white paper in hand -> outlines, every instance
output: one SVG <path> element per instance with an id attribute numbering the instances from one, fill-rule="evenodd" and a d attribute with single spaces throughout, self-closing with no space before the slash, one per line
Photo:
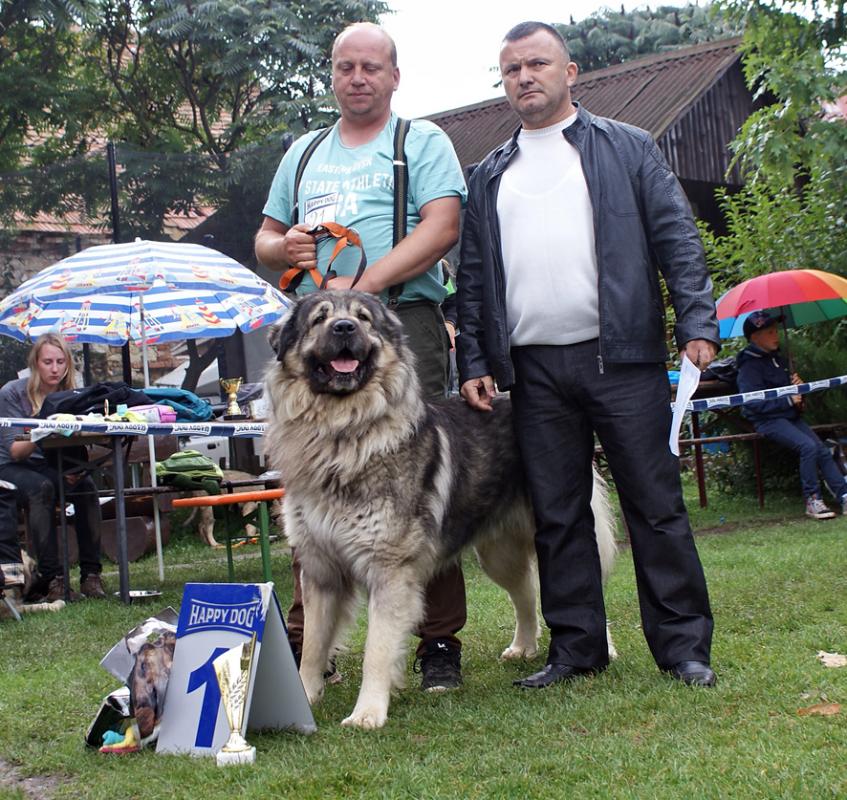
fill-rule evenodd
<path id="1" fill-rule="evenodd" d="M 699 384 L 701 372 L 690 360 L 687 355 L 683 355 L 673 414 L 671 429 L 669 439 L 669 448 L 674 455 L 679 456 L 679 447 L 678 442 L 680 429 L 687 405 Z"/>

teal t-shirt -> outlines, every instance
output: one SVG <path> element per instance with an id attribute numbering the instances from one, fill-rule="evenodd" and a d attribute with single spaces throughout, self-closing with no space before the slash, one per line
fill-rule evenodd
<path id="1" fill-rule="evenodd" d="M 308 162 L 299 187 L 299 222 L 313 226 L 325 222 L 335 222 L 355 229 L 361 237 L 369 265 L 390 251 L 393 244 L 393 140 L 397 117 L 393 113 L 387 124 L 374 140 L 358 147 L 346 147 L 341 141 L 336 127 L 320 144 Z M 461 168 L 449 138 L 437 125 L 425 120 L 413 120 L 405 141 L 405 152 L 409 170 L 408 215 L 408 233 L 420 222 L 420 209 L 429 202 L 444 197 L 455 196 L 466 202 L 467 192 Z M 286 225 L 292 225 L 292 198 L 294 175 L 303 152 L 318 130 L 299 138 L 284 156 L 276 172 L 263 213 Z M 425 299 L 440 303 L 446 294 L 437 261 L 428 271 L 405 283 L 400 302 Z M 359 248 L 347 247 L 332 264 L 338 275 L 354 276 L 360 260 Z M 328 237 L 318 244 L 318 268 L 324 274 L 337 240 Z M 317 287 L 306 272 L 297 293 L 313 292 Z"/>

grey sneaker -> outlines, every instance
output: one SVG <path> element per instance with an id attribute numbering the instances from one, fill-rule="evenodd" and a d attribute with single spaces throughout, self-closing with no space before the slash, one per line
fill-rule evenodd
<path id="1" fill-rule="evenodd" d="M 422 676 L 421 683 L 421 690 L 428 692 L 442 692 L 458 688 L 462 685 L 461 664 L 461 651 L 456 647 L 441 640 L 435 640 L 427 643 L 424 653 L 417 659 L 413 668 L 415 672 L 420 672 Z"/>
<path id="2" fill-rule="evenodd" d="M 807 516 L 818 520 L 833 519 L 836 515 L 826 505 L 818 495 L 812 495 L 806 498 L 806 507 L 805 512 Z"/>
<path id="3" fill-rule="evenodd" d="M 841 501 L 842 509 L 842 515 L 843 515 L 847 516 L 847 493 L 845 493 L 842 497 Z"/>

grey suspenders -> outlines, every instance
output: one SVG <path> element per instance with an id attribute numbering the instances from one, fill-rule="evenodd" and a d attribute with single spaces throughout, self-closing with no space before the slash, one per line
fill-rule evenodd
<path id="1" fill-rule="evenodd" d="M 395 131 L 393 168 L 394 180 L 393 247 L 397 245 L 407 234 L 408 173 L 408 166 L 405 155 L 405 139 L 410 126 L 410 121 L 398 118 Z M 396 307 L 403 289 L 403 283 L 390 286 L 388 306 L 392 308 Z"/>

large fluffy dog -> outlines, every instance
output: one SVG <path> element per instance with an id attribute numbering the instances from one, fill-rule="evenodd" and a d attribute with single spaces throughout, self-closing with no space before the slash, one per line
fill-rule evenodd
<path id="1" fill-rule="evenodd" d="M 284 511 L 286 531 L 301 560 L 305 623 L 300 675 L 311 704 L 321 699 L 328 656 L 355 610 L 356 588 L 365 588 L 368 598 L 368 626 L 361 688 L 354 711 L 342 724 L 376 729 L 386 722 L 391 690 L 404 685 L 408 639 L 424 615 L 423 589 L 432 576 L 467 545 L 472 545 L 485 572 L 508 592 L 516 611 L 516 629 L 503 658 L 531 657 L 537 653 L 538 630 L 532 512 L 526 495 L 507 399 L 496 403 L 494 413 L 475 412 L 459 399 L 431 405 L 422 400 L 412 354 L 405 343 L 400 320 L 372 296 L 360 292 L 321 292 L 300 299 L 270 335 L 277 357 L 265 376 L 271 409 L 266 448 L 287 487 Z M 601 483 L 596 482 L 593 502 L 598 548 L 605 575 L 615 554 L 613 527 Z"/>

